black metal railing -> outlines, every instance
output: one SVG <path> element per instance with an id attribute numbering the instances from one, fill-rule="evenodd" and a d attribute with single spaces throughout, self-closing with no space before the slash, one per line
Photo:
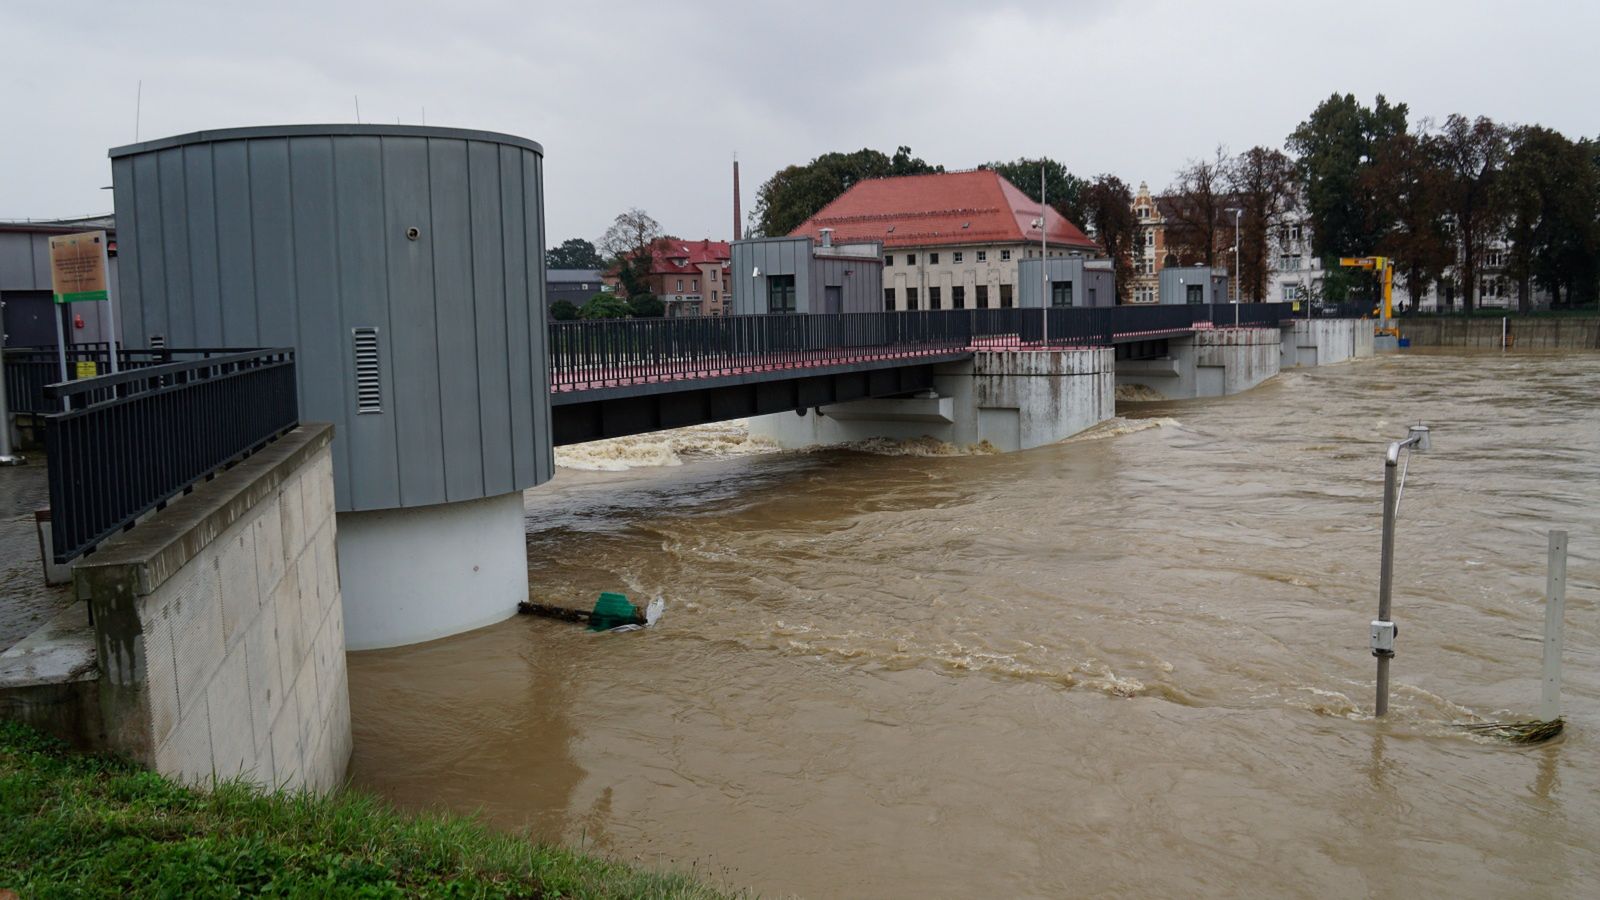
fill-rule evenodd
<path id="1" fill-rule="evenodd" d="M 43 392 L 58 410 L 63 398 L 71 408 L 44 417 L 54 559 L 62 563 L 79 556 L 146 513 L 298 424 L 294 352 L 283 348 L 229 352 L 202 359 L 135 368 L 115 374 L 51 384 Z"/>
<path id="2" fill-rule="evenodd" d="M 1109 347 L 1119 338 L 1173 335 L 1198 328 L 1275 326 L 1294 313 L 1290 303 L 1234 304 L 975 309 L 928 311 L 596 320 L 549 322 L 551 383 L 558 391 L 722 375 L 766 369 L 806 367 L 887 358 L 946 354 L 977 349 L 1016 347 Z"/>
<path id="3" fill-rule="evenodd" d="M 5 351 L 4 378 L 10 410 L 15 413 L 42 414 L 61 411 L 60 400 L 47 400 L 44 395 L 44 387 L 61 381 L 61 353 L 56 347 L 8 347 Z M 133 349 L 122 347 L 117 352 L 119 369 L 124 371 L 181 361 L 237 352 L 237 348 L 177 348 Z M 110 373 L 110 349 L 107 343 L 72 344 L 65 352 L 67 382 Z"/>

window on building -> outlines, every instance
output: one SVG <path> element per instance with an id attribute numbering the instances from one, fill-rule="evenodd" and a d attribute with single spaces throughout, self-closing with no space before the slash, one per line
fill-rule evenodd
<path id="1" fill-rule="evenodd" d="M 1203 285 L 1197 284 L 1191 284 L 1186 286 L 1186 302 L 1191 305 L 1200 305 L 1204 303 L 1204 289 Z"/>
<path id="2" fill-rule="evenodd" d="M 1140 206 L 1137 210 L 1137 215 L 1139 219 L 1147 219 L 1149 212 L 1148 208 Z"/>
<path id="3" fill-rule="evenodd" d="M 985 309 L 989 308 L 988 288 L 987 285 L 977 285 L 975 289 L 976 308 L 981 309 Z"/>
<path id="4" fill-rule="evenodd" d="M 1290 256 L 1291 268 L 1294 270 L 1300 270 L 1302 267 L 1302 255 L 1299 253 L 1295 253 Z"/>
<path id="5" fill-rule="evenodd" d="M 883 292 L 884 294 L 884 307 L 885 311 L 894 311 L 896 307 L 895 298 L 895 292 L 893 288 L 885 288 Z"/>
<path id="6" fill-rule="evenodd" d="M 714 289 L 711 292 L 711 299 L 714 304 L 718 299 L 718 291 Z"/>
<path id="7" fill-rule="evenodd" d="M 1282 300 L 1286 302 L 1291 302 L 1297 299 L 1298 296 L 1297 285 L 1293 283 L 1284 283 L 1281 287 L 1281 292 Z"/>
<path id="8" fill-rule="evenodd" d="M 906 265 L 916 265 L 916 259 L 915 254 L 906 254 L 905 261 Z"/>
<path id="9" fill-rule="evenodd" d="M 939 253 L 935 252 L 929 252 L 928 263 L 931 265 L 935 265 L 939 263 L 940 259 Z"/>
<path id="10" fill-rule="evenodd" d="M 1290 225 L 1290 240 L 1297 242 L 1302 240 L 1302 226 L 1299 224 Z"/>
<path id="11" fill-rule="evenodd" d="M 1145 234 L 1145 246 L 1149 247 L 1153 247 L 1154 241 L 1154 230 L 1147 230 Z"/>
<path id="12" fill-rule="evenodd" d="M 683 292 L 684 283 L 682 279 L 676 279 L 676 292 L 681 293 Z"/>
<path id="13" fill-rule="evenodd" d="M 918 310 L 918 289 L 913 287 L 906 288 L 906 310 Z"/>
<path id="14" fill-rule="evenodd" d="M 952 287 L 952 309 L 965 309 L 965 299 L 964 286 L 958 285 Z"/>
<path id="15" fill-rule="evenodd" d="M 893 254 L 886 254 L 884 257 L 884 265 L 887 267 L 892 267 L 894 258 Z"/>
<path id="16" fill-rule="evenodd" d="M 795 275 L 770 275 L 767 280 L 768 292 L 768 313 L 794 313 L 796 309 Z"/>
<path id="17" fill-rule="evenodd" d="M 963 252 L 957 251 L 952 253 L 953 262 L 958 264 L 963 262 Z"/>
<path id="18" fill-rule="evenodd" d="M 1491 250 L 1486 253 L 1484 263 L 1487 268 L 1500 268 L 1503 264 L 1503 256 L 1501 251 L 1497 250 Z"/>
<path id="19" fill-rule="evenodd" d="M 938 310 L 942 309 L 941 287 L 931 285 L 928 289 L 928 302 L 930 310 Z"/>
<path id="20" fill-rule="evenodd" d="M 691 292 L 695 293 L 699 292 L 699 279 L 691 279 Z"/>
<path id="21" fill-rule="evenodd" d="M 1050 298 L 1050 306 L 1055 307 L 1069 307 L 1073 305 L 1072 297 L 1073 293 L 1073 282 L 1069 281 L 1053 281 L 1049 284 L 1051 289 Z"/>
<path id="22" fill-rule="evenodd" d="M 1011 259 L 1011 251 L 1007 249 L 1001 251 L 1001 261 L 1007 261 Z"/>
<path id="23" fill-rule="evenodd" d="M 1009 284 L 1001 284 L 999 287 L 999 302 L 1000 308 L 1012 308 L 1013 304 L 1013 286 Z"/>
<path id="24" fill-rule="evenodd" d="M 976 261 L 983 262 L 987 260 L 987 252 L 984 250 L 976 251 Z"/>

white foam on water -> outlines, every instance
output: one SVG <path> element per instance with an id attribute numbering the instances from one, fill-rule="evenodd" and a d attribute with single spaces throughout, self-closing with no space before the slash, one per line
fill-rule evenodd
<path id="1" fill-rule="evenodd" d="M 764 437 L 751 437 L 745 419 L 660 431 L 646 434 L 558 447 L 554 450 L 557 467 L 578 470 L 603 471 L 622 471 L 639 468 L 680 466 L 688 458 L 724 458 L 774 452 L 778 447 Z"/>

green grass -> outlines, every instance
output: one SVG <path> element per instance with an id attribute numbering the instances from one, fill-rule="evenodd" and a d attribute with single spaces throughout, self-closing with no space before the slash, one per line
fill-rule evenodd
<path id="1" fill-rule="evenodd" d="M 220 783 L 211 791 L 194 790 L 117 759 L 71 753 L 60 743 L 15 723 L 0 721 L 0 892 L 10 889 L 25 898 L 78 897 L 233 897 L 247 895 L 337 897 L 629 897 L 690 898 L 726 896 L 685 875 L 653 872 L 496 832 L 473 818 L 444 815 L 407 815 L 357 791 L 321 798 L 302 793 L 266 792 L 239 782 Z"/>

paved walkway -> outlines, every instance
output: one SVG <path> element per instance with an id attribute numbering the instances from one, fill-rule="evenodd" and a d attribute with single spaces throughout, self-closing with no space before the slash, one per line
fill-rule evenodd
<path id="1" fill-rule="evenodd" d="M 70 586 L 51 587 L 44 584 L 33 511 L 48 506 L 47 478 L 42 453 L 28 453 L 28 464 L 15 467 L 0 467 L 0 653 L 48 621 L 70 602 Z"/>

